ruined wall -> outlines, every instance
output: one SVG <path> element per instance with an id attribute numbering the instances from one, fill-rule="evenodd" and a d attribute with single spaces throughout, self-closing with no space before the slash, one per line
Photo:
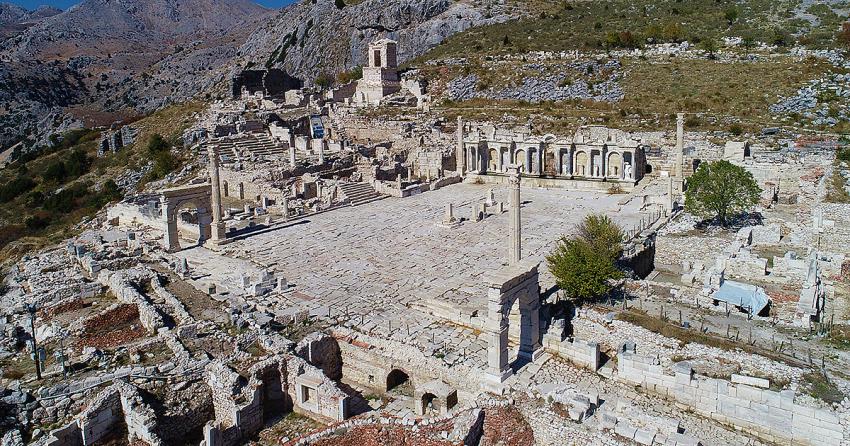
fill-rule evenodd
<path id="1" fill-rule="evenodd" d="M 561 340 L 557 337 L 550 334 L 545 334 L 542 339 L 542 344 L 545 349 L 581 367 L 594 371 L 598 370 L 600 362 L 600 348 L 597 343 L 575 339 L 573 340 Z"/>
<path id="2" fill-rule="evenodd" d="M 79 415 L 76 420 L 50 433 L 42 444 L 44 446 L 86 446 L 95 444 L 108 435 L 119 429 L 122 425 L 126 425 L 128 433 L 128 442 L 132 443 L 137 440 L 151 446 L 159 446 L 163 443 L 155 432 L 156 424 L 156 416 L 153 410 L 144 403 L 136 387 L 130 384 L 119 381 L 104 390 L 88 403 L 87 409 Z"/>
<path id="3" fill-rule="evenodd" d="M 719 422 L 747 430 L 766 440 L 779 443 L 787 443 L 792 441 L 796 444 L 838 446 L 842 444 L 843 428 L 836 413 L 830 410 L 807 407 L 794 403 L 794 390 L 776 392 L 710 378 L 694 377 L 691 367 L 685 363 L 678 364 L 675 375 L 666 375 L 656 357 L 645 357 L 626 350 L 618 355 L 618 379 L 627 383 L 640 386 L 670 398 L 689 407 L 696 412 Z"/>
<path id="4" fill-rule="evenodd" d="M 336 339 L 331 336 L 321 333 L 316 332 L 307 336 L 298 343 L 295 350 L 295 354 L 305 359 L 312 365 L 320 368 L 329 379 L 336 380 L 341 380 L 343 376 L 342 369 L 343 364 L 339 345 Z"/>
<path id="5" fill-rule="evenodd" d="M 124 271 L 113 273 L 107 270 L 103 270 L 98 276 L 98 281 L 109 287 L 110 291 L 115 295 L 119 302 L 138 305 L 139 318 L 143 326 L 151 333 L 156 333 L 158 329 L 165 326 L 162 316 L 154 306 L 150 303 L 148 299 L 136 290 L 131 284 L 128 272 Z"/>
<path id="6" fill-rule="evenodd" d="M 343 374 L 348 379 L 380 392 L 385 391 L 387 375 L 394 369 L 402 370 L 408 375 L 414 387 L 419 384 L 438 379 L 454 387 L 472 389 L 480 387 L 483 376 L 483 370 L 461 365 L 448 368 L 440 359 L 425 355 L 420 351 L 409 346 L 387 339 L 381 339 L 352 332 L 347 329 L 338 328 L 333 335 L 338 339 L 343 359 Z"/>
<path id="7" fill-rule="evenodd" d="M 121 404 L 121 400 L 118 387 L 114 385 L 99 395 L 89 404 L 88 409 L 79 416 L 78 422 L 81 432 L 83 445 L 91 445 L 116 430 L 123 418 Z"/>
<path id="8" fill-rule="evenodd" d="M 227 190 L 226 196 L 236 199 L 241 199 L 239 193 L 239 183 L 243 185 L 243 194 L 244 200 L 256 201 L 257 197 L 267 197 L 274 201 L 278 204 L 282 203 L 283 199 L 288 193 L 278 188 L 274 187 L 264 178 L 260 177 L 255 173 L 248 171 L 237 171 L 226 168 L 220 168 L 220 180 L 222 197 L 225 197 L 225 187 Z"/>

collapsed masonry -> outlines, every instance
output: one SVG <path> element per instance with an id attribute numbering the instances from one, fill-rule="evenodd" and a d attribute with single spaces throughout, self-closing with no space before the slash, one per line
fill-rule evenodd
<path id="1" fill-rule="evenodd" d="M 133 143 L 137 135 L 137 131 L 134 127 L 127 125 L 116 128 L 114 126 L 109 130 L 102 133 L 100 143 L 98 147 L 98 156 L 103 156 L 108 153 L 116 153 L 125 147 Z"/>
<path id="2" fill-rule="evenodd" d="M 330 423 L 344 422 L 349 416 L 349 395 L 340 389 L 337 379 L 341 378 L 341 364 L 340 351 L 333 339 L 315 333 L 296 346 L 283 339 L 265 339 L 264 346 L 286 346 L 290 352 L 272 355 L 252 366 L 243 375 L 221 360 L 206 364 L 202 379 L 212 396 L 213 419 L 204 425 L 202 446 L 226 446 L 240 444 L 260 431 L 268 420 L 293 411 Z M 42 446 L 88 446 L 125 431 L 129 442 L 141 441 L 150 446 L 170 444 L 162 438 L 180 438 L 146 402 L 139 387 L 119 379 L 88 402 L 86 410 L 74 417 L 73 421 L 51 432 L 38 443 Z M 294 354 L 299 351 L 305 353 L 310 360 Z M 185 434 L 192 426 L 181 426 Z"/>

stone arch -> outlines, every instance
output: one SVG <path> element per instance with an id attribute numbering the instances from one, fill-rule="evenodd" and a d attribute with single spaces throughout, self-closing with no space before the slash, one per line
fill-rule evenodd
<path id="1" fill-rule="evenodd" d="M 211 238 L 212 208 L 212 193 L 211 184 L 193 185 L 163 190 L 161 197 L 162 216 L 165 224 L 165 240 L 166 248 L 171 252 L 179 251 L 181 247 L 179 240 L 178 221 L 180 210 L 189 207 L 196 209 L 197 213 L 197 223 L 199 227 L 199 245 Z"/>
<path id="2" fill-rule="evenodd" d="M 623 172 L 623 159 L 622 155 L 618 152 L 610 152 L 608 155 L 607 166 L 606 164 L 607 171 L 606 176 L 610 178 L 622 178 Z"/>
<path id="3" fill-rule="evenodd" d="M 586 176 L 590 174 L 587 170 L 588 166 L 588 156 L 587 152 L 583 151 L 579 151 L 575 153 L 574 173 L 579 176 Z"/>
<path id="4" fill-rule="evenodd" d="M 421 414 L 426 415 L 432 414 L 436 414 L 440 412 L 440 408 L 439 399 L 435 394 L 429 392 L 425 392 L 421 397 L 419 401 L 421 405 Z"/>
<path id="5" fill-rule="evenodd" d="M 412 387 L 412 382 L 410 376 L 407 372 L 403 370 L 398 368 L 394 368 L 387 374 L 386 381 L 386 390 L 387 392 L 404 385 L 409 383 Z"/>
<path id="6" fill-rule="evenodd" d="M 513 163 L 518 167 L 520 172 L 527 172 L 526 163 L 526 157 L 527 152 L 523 149 L 517 149 L 514 153 L 513 159 Z"/>
<path id="7" fill-rule="evenodd" d="M 488 341 L 488 364 L 486 373 L 487 385 L 493 386 L 490 390 L 496 390 L 513 372 L 509 364 L 508 347 L 511 308 L 517 303 L 520 314 L 520 340 L 518 360 L 532 361 L 542 353 L 540 338 L 540 322 L 539 318 L 540 302 L 537 262 L 521 262 L 516 265 L 509 266 L 493 275 L 484 279 L 488 289 L 488 314 L 485 325 Z"/>

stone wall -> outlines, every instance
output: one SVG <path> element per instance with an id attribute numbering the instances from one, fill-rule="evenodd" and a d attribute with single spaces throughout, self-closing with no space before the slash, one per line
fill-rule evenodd
<path id="1" fill-rule="evenodd" d="M 582 191 L 607 192 L 615 183 L 611 182 L 601 181 L 559 179 L 528 177 L 524 176 L 522 179 L 523 187 L 564 189 Z M 485 184 L 507 184 L 507 176 L 493 174 L 483 175 L 469 173 L 467 176 L 466 182 Z M 628 192 L 634 189 L 634 185 L 630 183 L 616 183 L 622 191 Z"/>
<path id="2" fill-rule="evenodd" d="M 542 339 L 543 346 L 546 350 L 559 356 L 581 367 L 594 371 L 598 370 L 600 362 L 600 346 L 596 343 L 575 339 L 571 340 L 567 339 L 563 340 L 556 336 L 551 334 L 545 334 Z"/>
<path id="3" fill-rule="evenodd" d="M 337 340 L 331 336 L 317 332 L 307 336 L 298 343 L 295 350 L 295 354 L 305 359 L 312 365 L 321 369 L 327 377 L 333 380 L 341 380 L 343 376 L 342 371 L 342 361 L 340 349 Z"/>
<path id="4" fill-rule="evenodd" d="M 244 438 L 253 436 L 263 428 L 267 416 L 283 414 L 292 410 L 325 421 L 337 422 L 347 419 L 348 395 L 338 388 L 336 383 L 324 375 L 323 371 L 297 356 L 277 355 L 264 360 L 252 366 L 248 372 L 248 379 L 241 376 L 228 366 L 221 362 L 212 363 L 207 369 L 207 383 L 212 391 L 215 420 L 207 423 L 204 429 L 204 446 L 229 446 L 241 443 Z M 299 393 L 304 386 L 309 386 L 311 390 L 309 402 L 299 398 Z"/>
<path id="5" fill-rule="evenodd" d="M 156 416 L 153 410 L 143 402 L 137 388 L 125 382 L 116 382 L 90 401 L 85 411 L 78 415 L 74 421 L 60 428 L 50 432 L 46 439 L 40 442 L 41 446 L 86 446 L 98 443 L 102 439 L 120 428 L 122 424 L 126 425 L 128 433 L 128 442 L 132 443 L 138 440 L 150 446 L 157 446 L 163 444 L 155 432 L 156 424 Z"/>
<path id="6" fill-rule="evenodd" d="M 722 423 L 746 430 L 768 441 L 785 444 L 840 446 L 844 437 L 844 431 L 835 412 L 827 409 L 818 409 L 796 404 L 793 390 L 777 392 L 739 384 L 733 384 L 725 380 L 694 376 L 691 366 L 685 362 L 677 364 L 673 375 L 666 374 L 662 368 L 657 357 L 639 356 L 631 350 L 618 354 L 618 380 L 634 385 L 638 385 L 688 406 L 690 410 Z"/>
<path id="7" fill-rule="evenodd" d="M 103 284 L 109 287 L 110 291 L 115 295 L 119 302 L 138 305 L 139 318 L 143 326 L 151 333 L 156 333 L 158 329 L 165 326 L 162 316 L 147 298 L 140 293 L 132 286 L 131 281 L 132 270 L 116 272 L 114 273 L 107 270 L 102 270 L 98 276 L 98 281 Z"/>
<path id="8" fill-rule="evenodd" d="M 154 292 L 161 298 L 172 308 L 172 313 L 180 324 L 189 324 L 194 322 L 194 318 L 189 314 L 182 302 L 171 293 L 164 288 L 158 276 L 156 276 L 151 279 L 151 286 Z"/>
<path id="9" fill-rule="evenodd" d="M 387 339 L 381 339 L 346 329 L 336 328 L 333 334 L 338 339 L 343 359 L 343 373 L 347 380 L 351 380 L 379 392 L 385 391 L 387 375 L 394 369 L 402 370 L 408 375 L 414 388 L 418 385 L 437 379 L 447 383 L 456 388 L 478 389 L 484 374 L 482 370 L 462 365 L 457 365 L 449 369 L 442 360 L 429 356 L 418 350 L 404 344 Z"/>

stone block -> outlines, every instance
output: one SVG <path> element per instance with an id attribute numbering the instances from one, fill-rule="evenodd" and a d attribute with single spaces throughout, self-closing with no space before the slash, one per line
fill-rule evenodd
<path id="1" fill-rule="evenodd" d="M 767 389 L 771 386 L 769 380 L 761 378 L 741 375 L 736 374 L 732 374 L 731 378 L 731 382 L 739 384 L 744 384 L 746 385 L 763 389 Z"/>
<path id="2" fill-rule="evenodd" d="M 652 431 L 640 429 L 636 429 L 634 437 L 634 441 L 640 444 L 648 446 L 652 445 L 656 437 L 656 433 Z"/>
<path id="3" fill-rule="evenodd" d="M 614 428 L 614 432 L 618 435 L 628 439 L 634 439 L 637 429 L 629 423 L 624 421 L 619 421 Z"/>

